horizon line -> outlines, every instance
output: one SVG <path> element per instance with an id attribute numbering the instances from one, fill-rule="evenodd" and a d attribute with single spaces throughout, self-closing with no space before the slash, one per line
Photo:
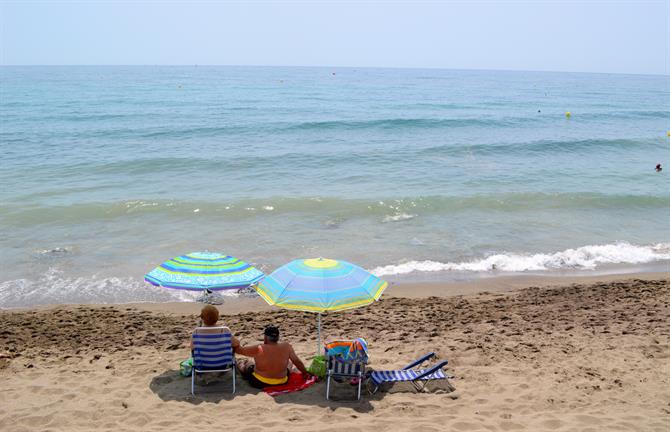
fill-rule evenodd
<path id="1" fill-rule="evenodd" d="M 649 76 L 670 77 L 670 71 L 666 73 L 619 72 L 595 71 L 556 70 L 528 69 L 464 68 L 458 68 L 421 66 L 355 66 L 313 65 L 285 65 L 237 64 L 202 64 L 198 63 L 178 64 L 167 64 L 163 63 L 149 64 L 85 64 L 0 64 L 0 67 L 247 67 L 270 68 L 318 68 L 323 69 L 330 68 L 353 69 L 389 69 L 412 70 L 432 70 L 455 71 L 475 71 L 498 72 L 526 72 L 559 73 L 598 74 L 623 75 L 634 75 Z"/>

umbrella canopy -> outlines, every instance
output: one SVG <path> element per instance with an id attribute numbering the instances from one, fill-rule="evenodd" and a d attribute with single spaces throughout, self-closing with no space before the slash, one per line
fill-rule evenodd
<path id="1" fill-rule="evenodd" d="M 241 260 L 233 257 L 216 253 L 204 252 L 194 252 L 186 255 L 179 256 L 165 262 L 144 276 L 145 280 L 153 285 L 171 288 L 198 291 L 207 289 L 212 290 L 220 290 L 245 288 L 261 279 L 264 275 L 261 271 Z"/>
<path id="2" fill-rule="evenodd" d="M 335 311 L 354 308 L 366 305 L 378 300 L 388 283 L 373 275 L 361 268 L 348 262 L 321 258 L 295 260 L 281 267 L 265 278 L 254 289 L 270 304 L 284 308 L 312 312 Z"/>
<path id="3" fill-rule="evenodd" d="M 316 354 L 321 350 L 321 313 L 327 311 L 336 311 L 354 308 L 366 305 L 378 300 L 388 283 L 373 275 L 363 269 L 348 262 L 321 258 L 295 260 L 281 267 L 265 278 L 253 288 L 270 304 L 284 308 L 318 313 L 317 328 L 318 328 Z"/>

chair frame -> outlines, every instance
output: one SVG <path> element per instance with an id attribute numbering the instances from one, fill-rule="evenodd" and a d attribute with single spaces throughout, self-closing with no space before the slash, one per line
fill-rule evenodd
<path id="1" fill-rule="evenodd" d="M 327 364 L 326 400 L 330 400 L 330 395 L 329 397 L 331 382 L 331 378 L 335 377 L 354 378 L 358 378 L 357 395 L 357 400 L 360 400 L 363 379 L 365 375 L 365 370 L 367 362 L 359 359 L 348 361 L 340 359 L 339 356 L 330 356 L 326 354 Z M 348 374 L 344 373 L 334 372 L 334 366 L 336 363 L 343 364 L 352 365 L 354 369 L 358 369 L 357 373 Z"/>
<path id="2" fill-rule="evenodd" d="M 417 392 L 421 392 L 426 389 L 427 385 L 434 380 L 428 379 L 422 379 L 429 376 L 441 369 L 448 364 L 448 360 L 445 360 L 425 370 L 415 378 L 409 381 L 413 386 Z M 435 352 L 431 352 L 402 368 L 401 370 L 410 370 L 417 366 L 418 366 L 436 356 Z M 455 388 L 448 382 L 449 378 L 455 378 L 452 376 L 445 373 L 445 379 L 450 390 L 454 392 Z M 376 393 L 379 389 L 383 382 L 375 386 L 371 393 Z"/>
<path id="3" fill-rule="evenodd" d="M 235 394 L 236 390 L 236 367 L 235 354 L 231 344 L 232 357 L 232 361 L 229 367 L 212 369 L 206 368 L 200 368 L 200 369 L 195 366 L 195 353 L 192 349 L 192 357 L 194 358 L 193 365 L 191 373 L 191 394 L 195 396 L 195 386 L 196 376 L 199 372 L 200 374 L 211 373 L 222 373 L 227 372 L 232 370 L 232 394 Z M 197 327 L 196 329 L 223 329 L 227 327 Z"/>

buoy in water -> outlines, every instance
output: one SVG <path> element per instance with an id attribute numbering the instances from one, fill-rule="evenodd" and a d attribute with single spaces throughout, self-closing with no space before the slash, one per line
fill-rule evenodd
<path id="1" fill-rule="evenodd" d="M 571 116 L 571 112 L 567 111 L 565 114 L 566 118 L 570 118 Z"/>
<path id="2" fill-rule="evenodd" d="M 668 131 L 667 134 L 668 137 L 670 137 L 670 131 Z"/>

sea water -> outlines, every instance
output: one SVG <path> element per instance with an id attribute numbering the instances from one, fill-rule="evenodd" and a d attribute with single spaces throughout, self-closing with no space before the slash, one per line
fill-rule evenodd
<path id="1" fill-rule="evenodd" d="M 1 67 L 0 76 L 0 307 L 69 302 L 167 301 L 184 298 L 181 292 L 151 287 L 142 281 L 143 274 L 170 257 L 194 251 L 215 251 L 239 257 L 268 272 L 292 259 L 319 256 L 348 260 L 390 280 L 437 280 L 523 273 L 573 274 L 643 268 L 670 269 L 670 76 L 521 72 L 390 69 L 184 66 L 92 67 Z M 658 162 L 667 167 L 659 174 L 653 169 Z"/>

